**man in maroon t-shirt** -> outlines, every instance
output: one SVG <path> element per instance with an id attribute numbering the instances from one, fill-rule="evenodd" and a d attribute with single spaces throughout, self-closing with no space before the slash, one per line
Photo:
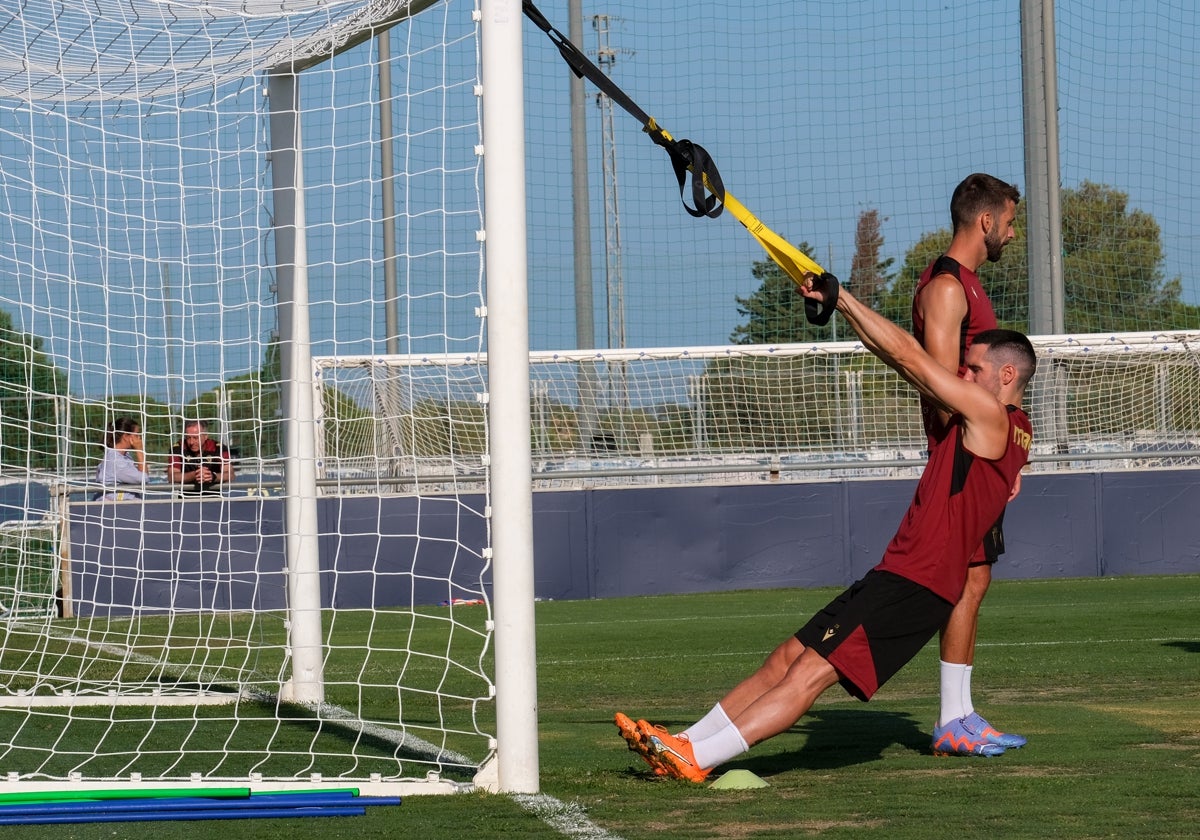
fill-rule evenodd
<path id="1" fill-rule="evenodd" d="M 952 417 L 937 439 L 908 510 L 880 563 L 769 654 L 762 666 L 735 687 L 698 722 L 677 736 L 617 712 L 615 721 L 622 738 L 660 774 L 702 783 L 714 767 L 735 757 L 752 745 L 789 729 L 824 691 L 839 682 L 852 694 L 865 701 L 940 630 L 960 596 L 972 554 L 1003 509 L 1018 472 L 1027 461 L 1032 435 L 1031 423 L 1020 408 L 1027 383 L 1037 367 L 1033 349 L 1025 335 L 1004 329 L 979 334 L 966 358 L 966 372 L 962 379 L 940 365 L 910 334 L 874 312 L 843 290 L 835 306 L 869 349 Z M 831 285 L 810 277 L 801 293 L 823 304 Z"/>
<path id="2" fill-rule="evenodd" d="M 965 355 L 978 333 L 997 327 L 997 316 L 976 272 L 986 262 L 997 262 L 1014 235 L 1013 224 L 1020 195 L 1016 187 L 990 175 L 974 172 L 957 185 L 951 199 L 952 240 L 945 253 L 930 263 L 915 287 L 912 307 L 913 333 L 922 346 L 945 368 L 963 376 Z M 974 709 L 971 693 L 979 610 L 991 582 L 991 568 L 1003 551 L 1002 513 L 972 557 L 962 594 L 940 635 L 940 707 L 932 738 L 934 753 L 952 755 L 994 756 L 1025 744 L 1024 736 L 998 731 Z M 922 419 L 931 444 L 950 415 L 926 399 L 921 399 Z M 1019 489 L 1019 478 L 1013 489 L 1014 497 Z"/>

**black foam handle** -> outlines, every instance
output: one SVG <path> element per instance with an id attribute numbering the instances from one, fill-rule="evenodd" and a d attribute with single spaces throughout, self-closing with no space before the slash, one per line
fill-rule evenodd
<path id="1" fill-rule="evenodd" d="M 829 322 L 835 310 L 839 294 L 840 284 L 835 276 L 827 272 L 813 279 L 813 288 L 824 293 L 824 301 L 819 303 L 816 299 L 805 298 L 805 313 L 807 321 L 817 326 L 824 326 Z"/>

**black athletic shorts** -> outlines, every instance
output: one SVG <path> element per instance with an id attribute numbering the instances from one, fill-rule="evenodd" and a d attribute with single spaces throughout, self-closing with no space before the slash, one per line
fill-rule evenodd
<path id="1" fill-rule="evenodd" d="M 813 649 L 833 665 L 845 690 L 865 702 L 892 676 L 915 656 L 936 634 L 950 616 L 953 605 L 923 586 L 890 572 L 872 570 L 816 614 L 794 635 L 802 644 Z"/>
<path id="2" fill-rule="evenodd" d="M 982 563 L 971 565 L 990 565 L 996 563 L 1001 555 L 1005 552 L 1003 528 L 1004 512 L 1003 509 L 998 519 L 984 537 L 982 541 L 985 559 Z"/>

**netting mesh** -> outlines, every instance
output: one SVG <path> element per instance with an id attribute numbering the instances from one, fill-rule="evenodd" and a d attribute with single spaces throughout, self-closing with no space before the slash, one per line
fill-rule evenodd
<path id="1" fill-rule="evenodd" d="M 605 72 L 672 135 L 701 144 L 713 155 L 728 189 L 756 215 L 844 281 L 851 279 L 859 220 L 873 210 L 881 242 L 866 258 L 887 280 L 886 312 L 905 322 L 915 275 L 949 242 L 949 202 L 954 186 L 970 172 L 988 172 L 1029 192 L 1023 134 L 1020 12 L 1017 5 L 763 2 L 739 6 L 735 14 L 720 2 L 675 5 L 617 0 L 584 5 L 583 48 L 593 60 L 605 49 Z M 1200 165 L 1190 139 L 1197 131 L 1197 11 L 1188 3 L 1056 2 L 1054 6 L 1067 333 L 1200 328 L 1200 279 L 1189 211 L 1200 183 Z M 695 221 L 683 211 L 668 159 L 619 108 L 609 143 L 615 157 L 616 213 L 605 212 L 605 125 L 591 84 L 586 99 L 594 331 L 579 337 L 575 325 L 568 73 L 550 41 L 533 28 L 527 46 L 531 172 L 531 340 L 535 349 L 618 347 L 608 321 L 614 300 L 623 303 L 625 347 L 656 347 L 829 340 L 830 332 L 807 329 L 801 316 L 765 336 L 735 332 L 747 322 L 737 303 L 764 288 L 753 268 L 766 256 L 731 217 Z M 1003 322 L 1027 330 L 1030 318 L 1024 201 L 1014 243 L 981 275 Z M 605 222 L 621 227 L 619 272 L 605 249 Z M 544 4 L 540 8 L 563 33 L 569 24 L 562 4 Z M 602 15 L 606 40 L 592 22 Z"/>
<path id="2" fill-rule="evenodd" d="M 927 446 L 915 390 L 857 342 L 826 342 L 806 345 L 698 347 L 532 354 L 531 443 L 538 483 L 544 486 L 748 482 L 826 478 L 916 476 L 924 466 Z M 1036 337 L 1040 367 L 1024 400 L 1035 427 L 1032 471 L 1139 469 L 1200 464 L 1200 332 Z M 317 358 L 326 444 L 321 462 L 327 478 L 404 478 L 402 486 L 428 489 L 482 479 L 485 453 L 479 396 L 487 391 L 486 359 L 477 356 Z"/>
<path id="3" fill-rule="evenodd" d="M 267 772 L 293 775 L 317 763 L 400 775 L 394 754 L 344 758 L 323 722 L 296 742 L 262 698 L 286 679 L 289 650 L 279 569 L 281 524 L 253 507 L 282 483 L 278 271 L 268 71 L 298 71 L 306 185 L 308 312 L 316 354 L 368 360 L 319 382 L 321 425 L 303 430 L 317 440 L 323 497 L 416 498 L 413 520 L 355 509 L 322 534 L 364 565 L 327 573 L 340 607 L 327 627 L 330 721 L 345 715 L 363 731 L 412 741 L 432 744 L 430 766 L 473 764 L 488 749 L 487 518 L 475 495 L 487 483 L 484 331 L 477 9 L 457 1 L 42 2 L 0 9 L 0 451 L 3 533 L 4 683 L 21 711 L 4 717 L 8 764 L 39 775 L 184 772 L 181 754 L 217 757 L 205 772 Z M 587 88 L 588 215 L 572 197 L 568 70 L 545 37 L 526 26 L 527 207 L 531 340 L 537 351 L 532 397 L 534 466 L 544 474 L 687 475 L 724 480 L 917 468 L 921 443 L 911 394 L 859 352 L 833 351 L 845 329 L 812 330 L 759 248 L 731 218 L 696 221 L 682 212 L 668 160 L 622 112 L 606 119 Z M 904 322 L 915 275 L 946 243 L 951 189 L 973 170 L 1024 184 L 1020 19 L 1014 6 L 767 2 L 744 5 L 620 0 L 584 7 L 583 47 L 670 132 L 708 147 L 733 193 L 761 218 L 850 284 L 863 265 L 882 310 Z M 1089 338 L 1051 338 L 1033 409 L 1046 469 L 1179 463 L 1197 440 L 1194 330 L 1200 326 L 1200 286 L 1190 210 L 1200 184 L 1195 148 L 1197 11 L 1191 4 L 1062 1 L 1056 6 L 1066 330 Z M 205 508 L 221 526 L 202 534 L 190 499 L 166 497 L 133 505 L 90 501 L 106 430 L 117 416 L 140 421 L 152 476 L 161 481 L 186 420 L 202 418 L 234 452 L 240 484 Z M 239 717 L 203 706 L 180 712 L 24 711 L 33 696 L 177 690 L 254 688 Z M 1017 239 L 983 276 L 1003 323 L 1021 327 L 1031 318 L 1023 204 Z M 67 545 L 94 574 L 78 592 L 53 564 Z M 389 24 L 393 90 L 380 93 L 375 34 Z M 381 361 L 401 354 L 430 359 L 431 380 Z M 588 284 L 575 271 L 576 224 L 591 240 Z M 179 601 L 179 581 L 195 583 L 206 600 Z M 267 738 L 250 740 L 240 726 L 265 718 Z M 544 11 L 565 31 L 565 4 L 546 2 Z M 584 331 L 576 293 L 594 317 Z M 384 101 L 394 136 L 382 143 Z M 167 548 L 146 539 L 165 524 Z M 468 569 L 468 583 L 434 569 Z"/>
<path id="4" fill-rule="evenodd" d="M 276 225 L 278 131 L 271 116 L 292 111 L 292 101 L 271 102 L 272 74 L 296 72 L 306 220 L 307 315 L 315 342 L 330 352 L 477 348 L 483 343 L 482 286 L 478 32 L 470 4 L 419 2 L 172 3 L 128 1 L 109 3 L 25 3 L 0 10 L 0 480 L 0 719 L 2 767 L 23 780 L 83 778 L 225 778 L 401 780 L 447 771 L 461 783 L 492 750 L 485 507 L 477 502 L 428 500 L 421 518 L 366 505 L 332 525 L 304 522 L 313 540 L 334 540 L 319 551 L 321 702 L 293 704 L 298 623 L 286 569 L 295 552 L 284 501 L 283 350 L 291 336 L 281 325 L 280 261 L 292 258 Z M 188 423 L 199 420 L 233 463 L 235 479 L 213 495 L 171 476 Z M 97 465 L 128 438 L 114 433 L 119 418 L 137 423 L 148 481 L 101 483 Z M 388 26 L 392 89 L 381 90 L 378 33 Z M 383 150 L 387 148 L 393 205 L 385 210 Z M 381 142 L 385 114 L 391 119 L 390 142 Z"/>
<path id="5" fill-rule="evenodd" d="M 272 68 L 304 68 L 368 37 L 374 28 L 382 28 L 431 6 L 436 0 L 291 0 L 287 2 L 207 2 L 202 4 L 149 0 L 29 3 L 0 11 L 0 92 L 18 99 L 47 103 L 135 103 L 159 99 L 173 100 L 192 91 L 207 91 Z"/>

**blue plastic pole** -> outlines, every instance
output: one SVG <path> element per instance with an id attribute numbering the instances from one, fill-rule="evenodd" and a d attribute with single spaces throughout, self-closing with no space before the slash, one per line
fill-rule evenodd
<path id="1" fill-rule="evenodd" d="M 0 806 L 0 816 L 33 815 L 48 815 L 58 813 L 90 813 L 233 809 L 253 810 L 267 808 L 306 807 L 324 807 L 350 805 L 361 807 L 368 805 L 399 805 L 400 797 L 356 797 L 348 793 L 307 794 L 302 792 L 281 794 L 257 794 L 243 799 L 214 799 L 198 797 L 181 797 L 168 799 L 77 801 L 71 802 L 25 803 Z"/>
<path id="2" fill-rule="evenodd" d="M 227 808 L 207 810 L 157 812 L 143 812 L 89 813 L 69 812 L 40 816 L 26 816 L 0 817 L 0 825 L 17 825 L 134 822 L 200 820 L 313 817 L 358 816 L 365 815 L 365 807 L 348 807 L 302 808 L 285 807 L 252 809 Z"/>

